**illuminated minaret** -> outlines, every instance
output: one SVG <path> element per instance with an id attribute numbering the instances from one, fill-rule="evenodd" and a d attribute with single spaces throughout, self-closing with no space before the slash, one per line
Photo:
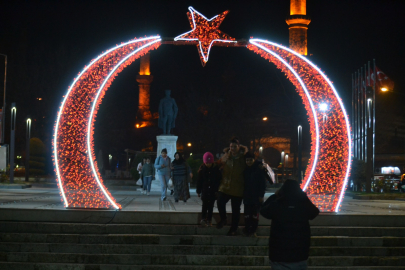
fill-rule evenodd
<path id="1" fill-rule="evenodd" d="M 150 109 L 150 85 L 153 80 L 153 76 L 150 73 L 150 53 L 148 53 L 142 57 L 141 56 L 140 63 L 140 70 L 139 75 L 137 75 L 136 79 L 139 84 L 139 102 L 138 111 L 136 117 L 136 126 L 137 128 L 151 125 L 152 115 Z"/>
<path id="2" fill-rule="evenodd" d="M 290 16 L 287 17 L 286 22 L 289 26 L 289 45 L 291 49 L 302 55 L 307 55 L 307 32 L 308 26 L 311 21 L 309 17 L 306 14 L 306 0 L 290 0 Z"/>

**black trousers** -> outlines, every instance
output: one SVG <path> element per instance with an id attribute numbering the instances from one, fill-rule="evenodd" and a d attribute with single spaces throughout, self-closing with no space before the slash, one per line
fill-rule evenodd
<path id="1" fill-rule="evenodd" d="M 204 219 L 210 222 L 211 222 L 212 218 L 213 211 L 215 200 L 216 199 L 203 199 L 202 202 L 202 219 Z"/>
<path id="2" fill-rule="evenodd" d="M 258 225 L 259 219 L 259 215 L 260 205 L 252 204 L 246 204 L 244 205 L 245 225 L 245 229 L 247 233 L 252 234 L 256 232 Z"/>
<path id="3" fill-rule="evenodd" d="M 234 231 L 237 230 L 239 222 L 240 216 L 240 209 L 243 198 L 230 195 L 220 192 L 217 193 L 219 194 L 217 203 L 218 209 L 220 215 L 221 221 L 225 221 L 227 219 L 226 212 L 226 205 L 229 200 L 231 200 L 232 216 L 232 221 L 230 230 Z"/>

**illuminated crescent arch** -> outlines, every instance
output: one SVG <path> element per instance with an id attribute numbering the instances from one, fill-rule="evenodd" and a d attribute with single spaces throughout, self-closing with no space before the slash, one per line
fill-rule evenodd
<path id="1" fill-rule="evenodd" d="M 105 93 L 118 73 L 134 61 L 149 51 L 158 47 L 161 41 L 159 36 L 135 39 L 117 46 L 105 52 L 91 62 L 74 80 L 62 102 L 56 121 L 54 139 L 54 159 L 58 185 L 65 207 L 76 208 L 105 208 L 120 209 L 120 206 L 111 195 L 103 184 L 102 177 L 97 169 L 93 144 L 93 137 L 94 123 L 98 108 Z"/>
<path id="2" fill-rule="evenodd" d="M 94 123 L 99 106 L 105 93 L 118 73 L 145 53 L 160 46 L 162 42 L 159 36 L 149 38 L 135 39 L 112 48 L 95 59 L 80 73 L 69 88 L 68 92 L 64 98 L 56 120 L 54 139 L 54 157 L 58 184 L 65 207 L 74 208 L 96 208 L 117 209 L 121 208 L 105 187 L 96 163 L 93 143 Z M 339 207 L 343 197 L 350 169 L 351 155 L 351 143 L 349 122 L 341 100 L 332 84 L 322 72 L 312 63 L 292 50 L 271 42 L 257 39 L 251 39 L 247 47 L 276 65 L 288 78 L 293 83 L 302 99 L 309 117 L 311 132 L 311 156 L 302 186 L 314 203 L 323 211 L 339 211 Z"/>
<path id="3" fill-rule="evenodd" d="M 303 182 L 301 187 L 315 204 L 324 212 L 338 212 L 343 198 L 350 171 L 351 159 L 351 138 L 348 117 L 338 93 L 324 73 L 306 58 L 287 48 L 269 41 L 250 38 L 248 48 L 276 65 L 287 77 L 293 83 L 302 99 L 309 117 L 311 140 L 311 153 Z"/>

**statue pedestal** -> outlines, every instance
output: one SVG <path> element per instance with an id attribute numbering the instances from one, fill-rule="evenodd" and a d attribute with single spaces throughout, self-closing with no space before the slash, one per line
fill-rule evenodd
<path id="1" fill-rule="evenodd" d="M 177 143 L 178 136 L 170 135 L 160 135 L 156 137 L 158 143 L 157 146 L 157 158 L 161 153 L 162 149 L 166 148 L 167 150 L 167 155 L 173 162 L 174 158 L 174 155 L 177 151 L 177 147 L 176 143 Z"/>
<path id="2" fill-rule="evenodd" d="M 167 156 L 170 157 L 171 161 L 175 160 L 174 159 L 174 155 L 177 151 L 177 147 L 176 143 L 177 143 L 178 136 L 170 135 L 161 135 L 156 137 L 158 143 L 157 146 L 157 158 L 160 156 L 162 149 L 166 148 L 167 150 Z M 156 191 L 160 191 L 160 189 L 161 185 L 160 180 L 155 180 L 153 181 L 152 182 L 152 189 L 150 190 Z"/>

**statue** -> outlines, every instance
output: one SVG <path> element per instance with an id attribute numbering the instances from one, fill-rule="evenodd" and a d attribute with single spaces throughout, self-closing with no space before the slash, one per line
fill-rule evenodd
<path id="1" fill-rule="evenodd" d="M 171 90 L 165 90 L 166 97 L 161 99 L 160 101 L 159 108 L 159 115 L 158 126 L 163 129 L 163 134 L 165 135 L 170 134 L 170 130 L 174 128 L 175 126 L 175 118 L 177 117 L 178 109 L 177 105 L 174 99 L 170 97 Z"/>

